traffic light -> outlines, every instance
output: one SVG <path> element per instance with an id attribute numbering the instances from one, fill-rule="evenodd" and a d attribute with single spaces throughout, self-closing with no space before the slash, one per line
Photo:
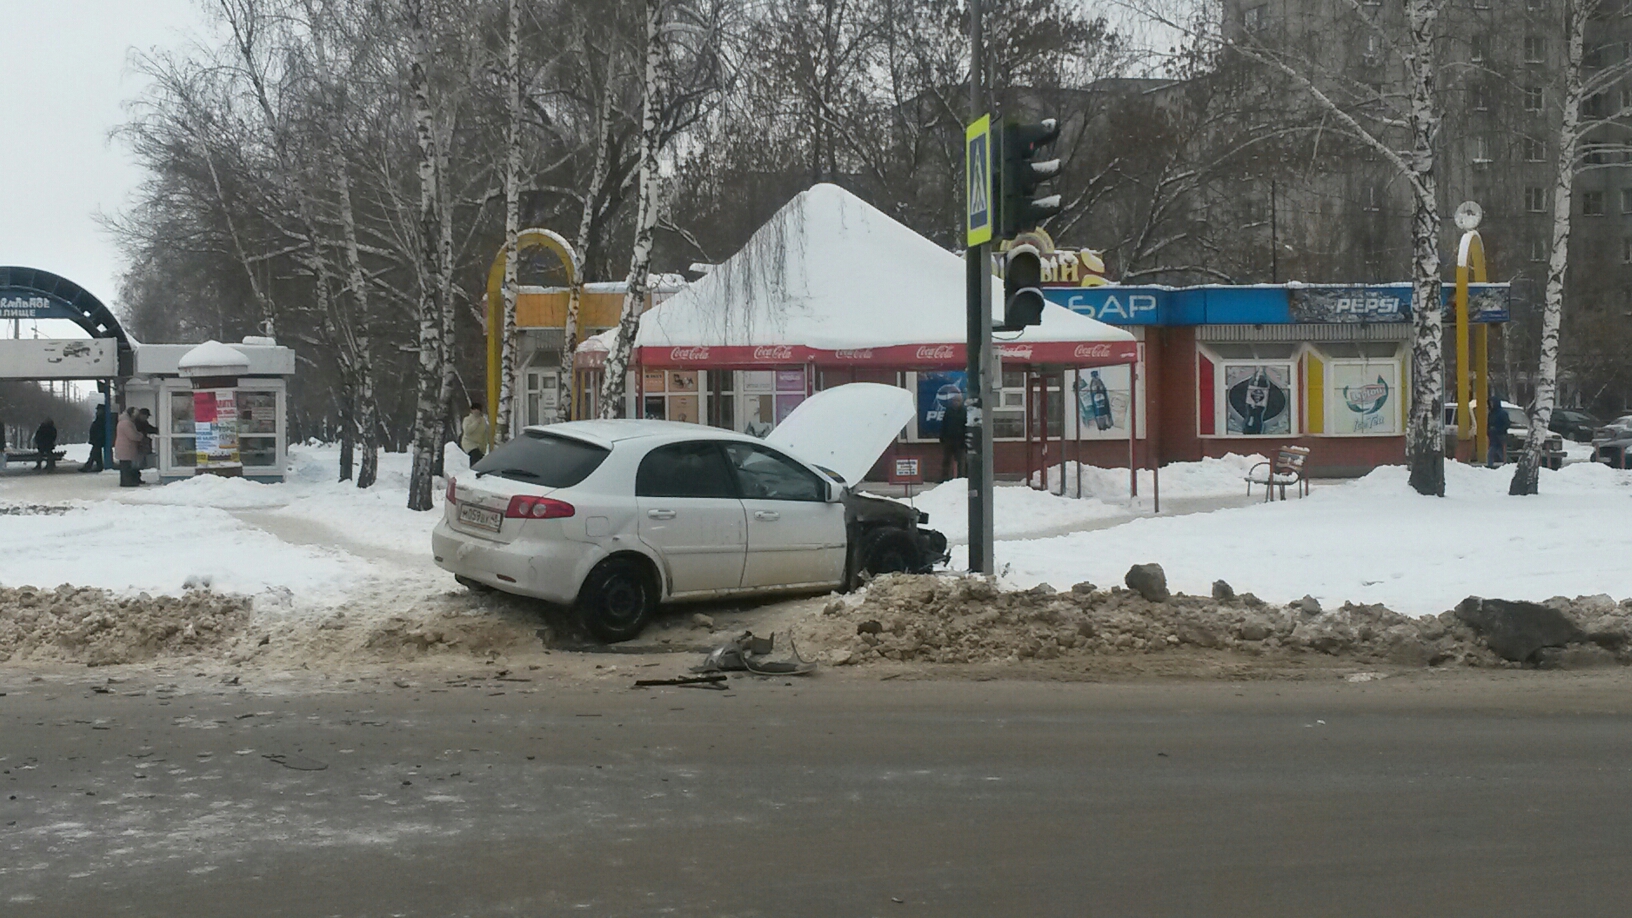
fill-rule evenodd
<path id="1" fill-rule="evenodd" d="M 1005 122 L 1003 126 L 1001 151 L 1002 161 L 999 211 L 1001 220 L 1000 232 L 1001 238 L 1013 238 L 1026 231 L 1037 228 L 1043 220 L 1061 211 L 1060 195 L 1032 198 L 1038 185 L 1053 178 L 1059 171 L 1060 161 L 1056 159 L 1037 161 L 1036 157 L 1058 138 L 1059 128 L 1056 119 L 1049 118 L 1036 123 Z"/>
<path id="2" fill-rule="evenodd" d="M 1010 248 L 1005 254 L 1003 323 L 993 326 L 993 332 L 1021 331 L 1026 327 L 1040 324 L 1042 310 L 1046 300 L 1041 290 L 1042 270 L 1039 250 L 1031 243 L 1023 243 Z"/>

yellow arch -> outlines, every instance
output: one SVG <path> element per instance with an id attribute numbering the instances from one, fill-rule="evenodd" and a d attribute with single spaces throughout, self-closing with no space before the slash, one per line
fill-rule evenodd
<path id="1" fill-rule="evenodd" d="M 487 411 L 489 423 L 489 447 L 497 429 L 496 423 L 502 372 L 502 330 L 504 325 L 503 284 L 505 269 L 505 249 L 501 247 L 489 271 L 487 286 Z M 556 232 L 540 228 L 528 228 L 519 231 L 517 239 L 517 252 L 538 248 L 550 251 L 557 255 L 566 272 L 568 286 L 577 282 L 577 259 L 570 244 Z"/>

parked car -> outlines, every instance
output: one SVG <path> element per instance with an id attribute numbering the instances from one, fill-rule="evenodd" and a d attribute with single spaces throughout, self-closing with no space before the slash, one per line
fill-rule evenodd
<path id="1" fill-rule="evenodd" d="M 947 557 L 945 535 L 927 528 L 928 516 L 908 505 L 852 491 L 915 412 L 911 392 L 890 386 L 858 382 L 824 391 L 808 399 L 764 439 L 688 423 L 634 420 L 595 420 L 529 428 L 447 484 L 445 512 L 431 535 L 434 562 L 470 587 L 487 587 L 575 607 L 589 631 L 609 643 L 633 638 L 646 626 L 660 603 L 754 593 L 815 592 L 852 587 L 865 575 L 902 571 L 923 572 Z"/>
<path id="2" fill-rule="evenodd" d="M 1523 408 L 1504 400 L 1498 403 L 1506 410 L 1508 421 L 1506 449 L 1510 456 L 1523 449 L 1528 439 L 1528 417 Z M 1457 456 L 1457 428 L 1458 406 L 1453 402 L 1449 402 L 1444 407 L 1446 456 Z M 1472 405 L 1477 414 L 1478 400 L 1473 400 Z M 1481 463 L 1485 457 L 1476 457 Z"/>
<path id="3" fill-rule="evenodd" d="M 1632 424 L 1632 415 L 1624 415 L 1604 425 L 1593 429 L 1591 440 L 1593 461 L 1603 463 L 1615 468 L 1632 468 Z"/>
<path id="4" fill-rule="evenodd" d="M 1591 441 L 1594 430 L 1598 427 L 1600 422 L 1590 414 L 1582 410 L 1557 408 L 1553 411 L 1549 423 L 1549 430 L 1567 439 L 1583 443 Z"/>

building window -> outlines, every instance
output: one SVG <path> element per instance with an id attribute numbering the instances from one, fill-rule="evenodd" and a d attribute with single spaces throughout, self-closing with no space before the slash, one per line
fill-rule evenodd
<path id="1" fill-rule="evenodd" d="M 1212 424 L 1202 423 L 1203 433 L 1234 437 L 1284 437 L 1298 435 L 1299 406 L 1294 344 L 1214 344 L 1203 348 L 1198 365 L 1199 409 L 1212 414 Z"/>
<path id="2" fill-rule="evenodd" d="M 1305 388 L 1312 401 L 1318 397 L 1323 405 L 1309 404 L 1309 428 L 1321 424 L 1320 433 L 1330 436 L 1397 436 L 1402 430 L 1402 400 L 1398 386 L 1403 375 L 1403 362 L 1394 343 L 1371 343 L 1322 345 L 1307 352 Z"/>
<path id="3" fill-rule="evenodd" d="M 1470 60 L 1477 63 L 1485 61 L 1488 53 L 1488 42 L 1486 36 L 1482 35 L 1475 35 L 1471 37 Z"/>
<path id="4" fill-rule="evenodd" d="M 1632 264 L 1632 237 L 1627 237 L 1622 240 L 1621 262 L 1624 264 Z"/>
<path id="5" fill-rule="evenodd" d="M 1255 32 L 1263 28 L 1266 23 L 1267 18 L 1265 6 L 1258 6 L 1243 11 L 1243 29 L 1248 32 Z"/>
<path id="6" fill-rule="evenodd" d="M 1608 163 L 1610 154 L 1605 151 L 1608 145 L 1601 143 L 1590 143 L 1585 145 L 1583 155 L 1583 163 L 1589 165 L 1602 165 Z"/>
<path id="7" fill-rule="evenodd" d="M 1541 111 L 1543 107 L 1543 92 L 1540 86 L 1529 86 L 1524 88 L 1524 98 L 1523 105 L 1525 111 L 1537 112 Z"/>
<path id="8" fill-rule="evenodd" d="M 1487 111 L 1489 107 L 1489 94 L 1488 89 L 1483 83 L 1475 83 L 1469 86 L 1469 105 L 1471 109 L 1478 111 Z"/>
<path id="9" fill-rule="evenodd" d="M 1582 196 L 1582 211 L 1584 215 L 1593 216 L 1602 216 L 1605 212 L 1605 195 L 1603 191 L 1583 191 Z"/>
<path id="10" fill-rule="evenodd" d="M 1478 10 L 1490 10 L 1490 0 L 1472 0 L 1472 8 Z"/>
<path id="11" fill-rule="evenodd" d="M 1541 140 L 1531 137 L 1523 137 L 1521 142 L 1524 161 L 1530 162 L 1544 162 L 1545 146 Z"/>
<path id="12" fill-rule="evenodd" d="M 1366 198 L 1363 206 L 1365 210 L 1375 212 L 1381 210 L 1381 195 L 1376 186 L 1368 186 L 1366 190 Z"/>
<path id="13" fill-rule="evenodd" d="M 1546 209 L 1546 198 L 1544 189 L 1533 186 L 1525 188 L 1524 199 L 1526 211 L 1533 213 L 1543 213 Z"/>
<path id="14" fill-rule="evenodd" d="M 1541 239 L 1533 239 L 1530 248 L 1530 261 L 1536 263 L 1546 262 L 1547 258 L 1546 243 Z"/>
<path id="15" fill-rule="evenodd" d="M 1626 188 L 1620 190 L 1620 196 L 1621 212 L 1624 214 L 1632 214 L 1632 188 Z"/>
<path id="16" fill-rule="evenodd" d="M 1523 46 L 1524 61 L 1528 63 L 1543 63 L 1545 59 L 1544 54 L 1544 39 L 1539 36 L 1525 36 Z"/>
<path id="17" fill-rule="evenodd" d="M 1487 164 L 1492 161 L 1490 141 L 1488 137 L 1481 135 L 1470 138 L 1470 149 L 1472 162 L 1476 164 Z"/>
<path id="18" fill-rule="evenodd" d="M 1605 117 L 1607 98 L 1604 93 L 1596 93 L 1588 96 L 1583 100 L 1581 108 L 1581 116 L 1590 119 L 1600 119 Z"/>

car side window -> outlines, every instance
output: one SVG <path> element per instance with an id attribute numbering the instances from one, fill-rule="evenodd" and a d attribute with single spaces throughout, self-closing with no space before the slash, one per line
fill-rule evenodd
<path id="1" fill-rule="evenodd" d="M 651 450 L 641 461 L 636 478 L 636 495 L 644 497 L 722 498 L 735 500 L 737 496 L 735 480 L 717 444 L 711 441 L 692 441 L 662 446 Z"/>
<path id="2" fill-rule="evenodd" d="M 827 486 L 821 479 L 797 463 L 767 447 L 745 443 L 726 443 L 725 449 L 736 475 L 741 494 L 746 499 L 760 499 L 822 502 L 826 500 Z"/>

